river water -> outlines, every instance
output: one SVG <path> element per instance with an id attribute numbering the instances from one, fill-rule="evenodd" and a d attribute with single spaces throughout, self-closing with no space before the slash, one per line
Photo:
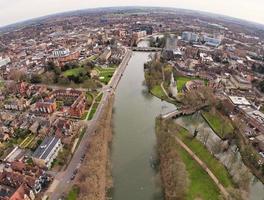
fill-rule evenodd
<path id="1" fill-rule="evenodd" d="M 113 177 L 114 181 L 113 200 L 145 200 L 162 199 L 161 188 L 158 183 L 159 179 L 151 165 L 151 159 L 155 153 L 155 146 L 156 142 L 155 131 L 155 117 L 162 112 L 166 112 L 175 109 L 175 106 L 165 102 L 163 102 L 147 93 L 146 88 L 143 84 L 144 78 L 143 64 L 149 59 L 149 53 L 137 53 L 133 53 L 133 54 L 125 72 L 117 88 L 114 106 L 113 124 L 114 126 L 114 136 L 112 148 Z"/>
<path id="2" fill-rule="evenodd" d="M 159 178 L 155 171 L 151 166 L 151 161 L 155 154 L 156 137 L 155 134 L 155 119 L 158 115 L 175 109 L 175 106 L 160 100 L 150 95 L 143 84 L 144 80 L 144 76 L 143 65 L 149 58 L 150 53 L 134 52 L 130 60 L 122 78 L 117 88 L 114 106 L 113 123 L 114 138 L 112 145 L 112 156 L 114 187 L 112 195 L 114 200 L 159 200 L 163 199 Z M 197 127 L 201 130 L 206 130 L 210 135 L 207 143 L 209 148 L 213 146 L 214 142 L 219 139 L 205 122 L 199 117 L 193 118 L 180 118 L 176 121 L 192 131 Z M 250 185 L 250 191 L 249 200 L 264 200 L 264 188 L 262 182 L 252 178 Z M 230 163 L 228 157 L 231 154 L 219 154 L 220 160 L 228 165 Z M 244 169 L 245 167 L 242 162 L 238 162 L 239 159 L 234 159 L 238 168 Z M 143 40 L 139 45 L 145 47 L 149 43 Z M 228 152 L 232 150 L 231 148 Z"/>

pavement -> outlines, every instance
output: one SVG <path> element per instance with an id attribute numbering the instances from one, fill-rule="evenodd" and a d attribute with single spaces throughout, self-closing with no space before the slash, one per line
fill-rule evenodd
<path id="1" fill-rule="evenodd" d="M 94 115 L 93 119 L 86 123 L 88 126 L 84 135 L 72 158 L 67 167 L 64 171 L 60 172 L 55 175 L 54 180 L 47 191 L 46 191 L 45 195 L 47 195 L 49 200 L 57 200 L 66 195 L 72 186 L 74 182 L 71 178 L 76 170 L 81 166 L 81 157 L 86 154 L 87 149 L 87 145 L 90 138 L 89 136 L 96 133 L 96 129 L 98 120 L 108 102 L 110 97 L 114 94 L 120 80 L 132 55 L 132 51 L 127 49 L 125 55 L 121 63 L 115 72 L 112 78 L 108 84 L 102 88 L 103 96 L 95 114 Z M 82 90 L 82 88 L 79 89 Z"/>

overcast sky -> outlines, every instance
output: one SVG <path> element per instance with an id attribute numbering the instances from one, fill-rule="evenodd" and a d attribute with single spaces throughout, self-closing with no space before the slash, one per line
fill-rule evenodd
<path id="1" fill-rule="evenodd" d="M 257 22 L 264 24 L 264 0 L 0 0 L 0 26 L 1 26 L 28 19 L 64 11 L 75 10 L 80 9 L 100 7 L 119 6 L 156 6 L 171 7 L 191 9 L 195 10 L 208 11 L 214 13 L 222 14 L 235 17 Z"/>

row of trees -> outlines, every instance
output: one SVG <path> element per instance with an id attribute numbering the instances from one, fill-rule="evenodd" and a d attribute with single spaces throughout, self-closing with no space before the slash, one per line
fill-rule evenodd
<path id="1" fill-rule="evenodd" d="M 188 176 L 185 165 L 178 154 L 176 147 L 177 145 L 175 140 L 169 132 L 168 124 L 160 119 L 157 119 L 156 122 L 157 149 L 160 161 L 160 172 L 166 200 L 185 199 L 187 190 Z"/>
<path id="2" fill-rule="evenodd" d="M 146 63 L 145 63 L 144 67 L 145 71 L 145 78 L 146 84 L 149 90 L 149 91 L 155 86 L 159 85 L 163 82 L 166 84 L 164 85 L 169 85 L 171 75 L 172 71 L 173 71 L 171 66 L 163 63 L 154 58 L 152 58 L 152 60 Z"/>

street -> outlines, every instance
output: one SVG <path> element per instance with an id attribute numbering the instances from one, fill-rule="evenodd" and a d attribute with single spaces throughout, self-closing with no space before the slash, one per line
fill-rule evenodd
<path id="1" fill-rule="evenodd" d="M 85 155 L 89 138 L 90 135 L 95 133 L 97 122 L 107 103 L 111 95 L 114 95 L 115 90 L 119 82 L 132 54 L 131 50 L 127 50 L 123 59 L 121 63 L 114 74 L 112 78 L 107 86 L 103 87 L 102 92 L 103 92 L 103 96 L 95 114 L 92 120 L 87 122 L 87 128 L 85 133 L 81 141 L 65 171 L 59 172 L 54 178 L 54 180 L 50 187 L 46 193 L 50 200 L 58 200 L 59 198 L 67 193 L 73 184 L 72 177 L 74 172 L 81 164 L 81 159 L 83 155 Z"/>

